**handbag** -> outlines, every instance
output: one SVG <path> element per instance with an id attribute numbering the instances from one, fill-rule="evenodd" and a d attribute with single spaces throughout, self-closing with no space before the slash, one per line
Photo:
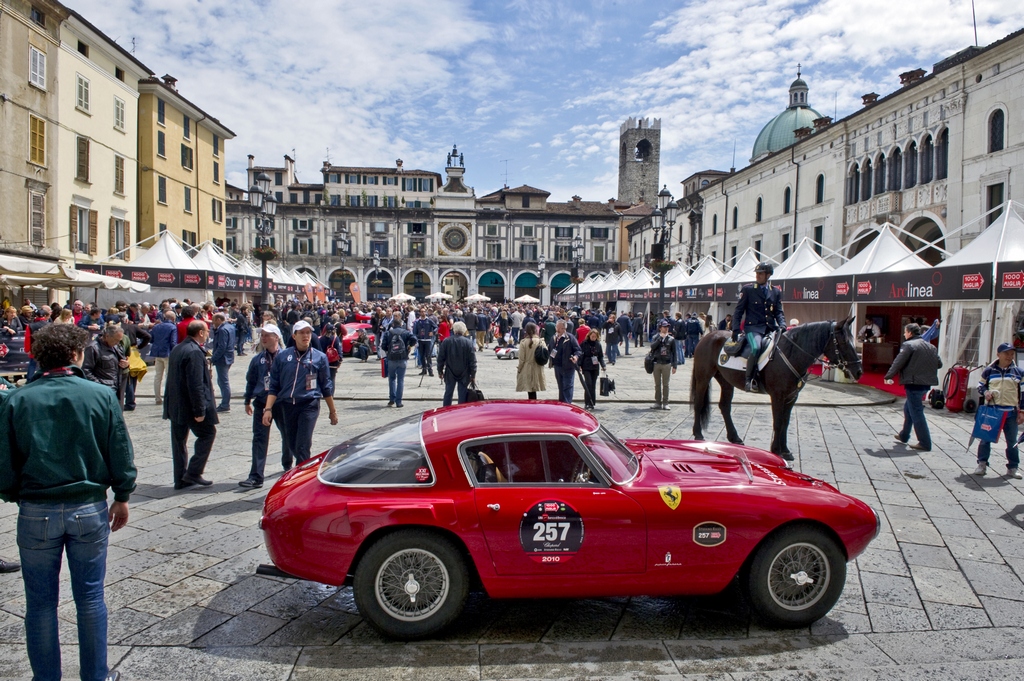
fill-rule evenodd
<path id="1" fill-rule="evenodd" d="M 380 359 L 381 377 L 387 378 L 387 361 L 388 361 L 386 357 Z"/>
<path id="2" fill-rule="evenodd" d="M 550 353 L 545 344 L 542 343 L 537 345 L 534 354 L 535 362 L 539 365 L 543 366 L 547 364 L 550 358 Z"/>
<path id="3" fill-rule="evenodd" d="M 1004 409 L 991 405 L 980 405 L 975 415 L 975 423 L 971 438 L 990 443 L 997 442 L 1007 417 L 1011 414 L 1012 410 Z"/>
<path id="4" fill-rule="evenodd" d="M 467 389 L 467 395 L 466 402 L 469 403 L 481 401 L 485 400 L 483 392 L 478 389 L 474 380 Z"/>
<path id="5" fill-rule="evenodd" d="M 603 375 L 600 379 L 599 391 L 601 396 L 606 397 L 615 392 L 615 380 Z"/>
<path id="6" fill-rule="evenodd" d="M 129 375 L 140 382 L 147 372 L 148 368 L 146 362 L 142 359 L 139 350 L 135 347 L 131 347 L 130 354 L 128 359 L 129 365 Z"/>
<path id="7" fill-rule="evenodd" d="M 653 352 L 649 352 L 644 359 L 644 367 L 645 371 L 649 374 L 653 374 L 654 370 L 654 359 Z"/>

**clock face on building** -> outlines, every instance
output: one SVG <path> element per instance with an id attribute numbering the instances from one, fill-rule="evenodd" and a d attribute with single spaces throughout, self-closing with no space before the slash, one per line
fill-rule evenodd
<path id="1" fill-rule="evenodd" d="M 444 226 L 441 235 L 442 255 L 466 256 L 470 255 L 469 239 L 468 233 L 462 224 L 454 224 L 450 223 Z"/>

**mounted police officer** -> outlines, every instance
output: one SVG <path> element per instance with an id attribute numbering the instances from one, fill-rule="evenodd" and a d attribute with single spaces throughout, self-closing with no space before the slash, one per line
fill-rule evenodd
<path id="1" fill-rule="evenodd" d="M 736 308 L 733 321 L 734 336 L 739 334 L 737 329 L 742 329 L 750 349 L 750 354 L 747 362 L 745 388 L 748 392 L 757 391 L 756 378 L 757 364 L 763 338 L 767 332 L 786 328 L 786 322 L 782 306 L 782 294 L 779 288 L 771 286 L 768 281 L 774 272 L 773 266 L 767 262 L 761 262 L 755 268 L 756 283 L 743 286 Z"/>

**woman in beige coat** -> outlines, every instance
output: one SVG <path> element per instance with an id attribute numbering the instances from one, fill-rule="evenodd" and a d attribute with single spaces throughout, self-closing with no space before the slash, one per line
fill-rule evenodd
<path id="1" fill-rule="evenodd" d="M 519 344 L 518 353 L 517 383 L 516 392 L 527 392 L 528 399 L 537 400 L 537 391 L 546 391 L 545 378 L 545 373 L 546 366 L 539 365 L 534 357 L 537 346 L 547 347 L 544 341 L 538 334 L 538 326 L 533 323 L 528 323 L 523 330 L 524 336 Z"/>

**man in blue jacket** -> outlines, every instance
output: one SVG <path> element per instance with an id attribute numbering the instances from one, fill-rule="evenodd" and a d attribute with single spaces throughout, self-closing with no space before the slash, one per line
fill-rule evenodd
<path id="1" fill-rule="evenodd" d="M 281 332 L 275 324 L 267 324 L 258 330 L 262 351 L 253 357 L 250 362 L 246 376 L 246 386 L 244 398 L 246 414 L 253 417 L 252 464 L 248 478 L 238 483 L 242 488 L 259 488 L 263 486 L 265 466 L 269 443 L 270 427 L 263 425 L 263 419 L 270 388 L 270 373 L 274 360 L 281 349 Z M 271 411 L 273 421 L 281 434 L 282 442 L 282 466 L 285 471 L 290 470 L 294 458 L 289 448 L 289 440 L 285 436 L 283 409 L 282 404 L 276 404 Z"/>
<path id="2" fill-rule="evenodd" d="M 626 313 L 622 313 L 616 320 L 620 329 L 620 334 L 624 344 L 624 352 L 623 354 L 627 356 L 631 354 L 629 351 L 629 340 L 632 333 L 632 321 Z"/>
<path id="3" fill-rule="evenodd" d="M 170 311 L 163 313 L 163 320 L 150 329 L 151 340 L 149 356 L 154 359 L 154 391 L 156 404 L 162 404 L 163 386 L 163 379 L 166 371 L 171 350 L 177 345 L 177 336 L 176 315 Z"/>
<path id="4" fill-rule="evenodd" d="M 338 418 L 333 398 L 334 386 L 331 380 L 329 363 L 325 354 L 310 345 L 313 333 L 311 324 L 301 319 L 294 326 L 291 333 L 296 345 L 278 353 L 272 363 L 268 394 L 262 420 L 263 425 L 269 428 L 275 404 L 280 404 L 284 427 L 283 437 L 286 441 L 288 449 L 294 456 L 296 466 L 311 457 L 312 436 L 319 413 L 321 398 L 327 402 L 331 425 L 337 425 Z"/>
<path id="5" fill-rule="evenodd" d="M 229 370 L 234 360 L 236 337 L 234 325 L 227 321 L 226 315 L 221 312 L 213 314 L 212 349 L 211 362 L 216 370 L 218 388 L 221 395 L 221 403 L 216 407 L 217 412 L 228 412 L 230 408 L 230 399 Z"/>
<path id="6" fill-rule="evenodd" d="M 550 361 L 553 367 L 559 393 L 558 400 L 569 404 L 573 401 L 576 368 L 582 355 L 581 348 L 574 335 L 567 332 L 566 322 L 560 319 L 556 324 L 556 332 L 550 352 Z"/>

